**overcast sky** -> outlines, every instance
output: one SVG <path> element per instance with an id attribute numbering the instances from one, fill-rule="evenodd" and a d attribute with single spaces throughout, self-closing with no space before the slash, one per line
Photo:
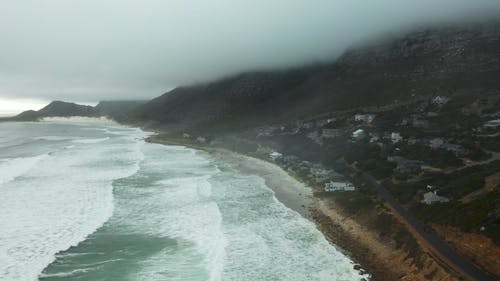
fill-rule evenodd
<path id="1" fill-rule="evenodd" d="M 486 17 L 500 10 L 500 0 L 261 0 L 14 0 L 0 0 L 0 112 L 14 109 L 13 102 L 30 105 L 55 99 L 82 102 L 93 102 L 105 99 L 152 98 L 176 86 L 209 80 L 247 70 L 281 68 L 311 62 L 331 60 L 353 43 L 387 32 L 393 32 L 415 25 Z"/>

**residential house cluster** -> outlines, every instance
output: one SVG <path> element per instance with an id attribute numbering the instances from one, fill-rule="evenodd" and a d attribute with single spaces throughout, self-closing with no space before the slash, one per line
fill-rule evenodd
<path id="1" fill-rule="evenodd" d="M 327 192 L 350 191 L 354 191 L 355 189 L 354 185 L 352 183 L 344 181 L 330 181 L 324 184 L 324 191 Z"/>
<path id="2" fill-rule="evenodd" d="M 437 190 L 433 190 L 435 191 L 430 191 L 423 194 L 423 198 L 421 202 L 425 204 L 429 205 L 437 203 L 444 203 L 449 202 L 449 199 L 443 196 L 439 196 L 437 193 Z"/>
<path id="3" fill-rule="evenodd" d="M 486 129 L 496 129 L 500 127 L 500 119 L 494 119 L 496 120 L 491 120 L 486 122 L 482 127 Z"/>
<path id="4" fill-rule="evenodd" d="M 372 123 L 376 116 L 377 115 L 373 114 L 369 113 L 370 114 L 355 114 L 354 119 L 357 122 Z"/>

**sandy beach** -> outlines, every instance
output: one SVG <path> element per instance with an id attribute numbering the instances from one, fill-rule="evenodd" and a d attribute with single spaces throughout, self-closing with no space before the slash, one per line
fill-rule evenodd
<path id="1" fill-rule="evenodd" d="M 223 162 L 228 164 L 233 168 L 246 175 L 256 175 L 264 179 L 267 186 L 273 190 L 277 199 L 288 207 L 305 217 L 311 220 L 311 209 L 314 203 L 314 200 L 311 189 L 303 183 L 295 179 L 286 172 L 276 165 L 262 160 L 236 153 L 222 149 L 208 150 L 211 156 Z"/>

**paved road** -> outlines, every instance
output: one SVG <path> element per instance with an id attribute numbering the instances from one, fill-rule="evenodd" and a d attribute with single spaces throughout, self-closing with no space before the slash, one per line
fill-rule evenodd
<path id="1" fill-rule="evenodd" d="M 362 173 L 362 178 L 377 188 L 379 196 L 391 207 L 406 221 L 407 225 L 411 227 L 430 248 L 429 250 L 439 257 L 441 261 L 460 274 L 468 280 L 487 281 L 496 281 L 497 279 L 491 276 L 475 266 L 470 262 L 460 256 L 445 242 L 432 231 L 417 219 L 408 211 L 400 205 L 388 190 L 380 184 L 377 180 L 367 173 Z"/>

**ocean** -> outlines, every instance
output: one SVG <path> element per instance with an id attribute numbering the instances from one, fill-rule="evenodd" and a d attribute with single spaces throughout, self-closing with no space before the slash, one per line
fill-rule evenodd
<path id="1" fill-rule="evenodd" d="M 209 280 L 213 281 L 222 280 L 360 280 L 368 277 L 353 268 L 353 262 L 326 239 L 314 224 L 278 201 L 274 193 L 259 176 L 242 174 L 228 165 L 206 153 L 183 147 L 146 143 L 143 139 L 150 134 L 136 128 L 125 127 L 104 119 L 74 118 L 22 123 L 0 123 L 0 280 L 10 281 L 109 280 Z"/>

